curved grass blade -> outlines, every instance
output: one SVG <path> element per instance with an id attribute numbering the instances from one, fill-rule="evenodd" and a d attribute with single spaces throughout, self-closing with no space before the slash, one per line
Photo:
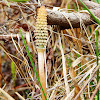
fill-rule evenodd
<path id="1" fill-rule="evenodd" d="M 100 25 L 100 20 L 92 13 L 84 3 L 80 0 L 79 0 L 81 3 L 90 14 L 96 22 Z"/>

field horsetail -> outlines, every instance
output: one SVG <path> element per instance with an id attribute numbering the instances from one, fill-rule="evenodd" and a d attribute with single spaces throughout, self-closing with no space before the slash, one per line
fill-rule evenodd
<path id="1" fill-rule="evenodd" d="M 45 72 L 44 68 L 45 70 L 44 65 L 44 60 L 45 62 L 44 57 L 45 59 L 44 54 L 46 48 L 48 35 L 47 28 L 47 15 L 46 8 L 43 6 L 41 6 L 38 10 L 36 22 L 35 37 L 36 40 L 35 41 L 36 48 L 38 53 L 38 64 L 40 81 L 43 88 L 44 89 L 41 89 L 42 96 L 42 100 L 46 100 L 47 99 L 46 96 L 46 83 Z"/>

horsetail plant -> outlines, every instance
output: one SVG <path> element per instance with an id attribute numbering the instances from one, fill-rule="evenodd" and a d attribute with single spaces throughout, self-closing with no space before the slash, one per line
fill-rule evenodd
<path id="1" fill-rule="evenodd" d="M 46 8 L 43 6 L 41 6 L 38 11 L 36 22 L 35 36 L 36 40 L 35 43 L 38 54 L 38 63 L 39 73 L 40 81 L 42 85 L 45 95 L 45 96 L 44 97 L 43 91 L 41 91 L 42 95 L 42 100 L 45 100 L 47 98 L 45 97 L 46 95 L 46 83 L 45 72 L 44 68 L 45 70 L 44 65 L 44 53 L 46 49 L 47 39 L 48 35 L 47 28 L 47 15 Z"/>
<path id="2" fill-rule="evenodd" d="M 36 79 L 37 78 L 40 85 L 40 86 L 45 98 L 45 100 L 47 100 L 46 96 L 41 83 L 37 72 L 35 67 L 30 53 L 25 40 L 22 33 L 22 30 L 20 30 L 20 33 L 25 47 L 29 58 L 34 71 L 36 75 Z"/>

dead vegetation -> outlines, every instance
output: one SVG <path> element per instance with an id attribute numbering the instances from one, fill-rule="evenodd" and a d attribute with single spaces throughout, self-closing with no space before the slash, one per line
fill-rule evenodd
<path id="1" fill-rule="evenodd" d="M 96 97 L 96 93 L 100 86 L 100 82 L 97 83 L 96 75 L 97 69 L 98 71 L 100 65 L 97 66 L 96 61 L 96 43 L 95 39 L 96 29 L 100 34 L 100 30 L 99 26 L 93 19 L 87 11 L 83 11 L 82 5 L 76 0 L 38 0 L 38 2 L 35 0 L 31 0 L 25 3 L 21 3 L 13 2 L 9 1 L 10 8 L 5 0 L 0 0 L 0 88 L 0 96 L 1 100 L 41 100 L 41 89 L 30 61 L 23 43 L 22 38 L 20 34 L 20 29 L 22 30 L 24 38 L 27 42 L 28 47 L 36 69 L 39 74 L 38 67 L 38 59 L 37 50 L 34 44 L 36 40 L 35 36 L 36 18 L 38 10 L 40 3 L 46 6 L 47 12 L 48 30 L 48 34 L 46 50 L 44 54 L 45 59 L 44 63 L 45 67 L 47 98 L 49 100 L 89 100 L 91 97 L 91 100 Z M 100 9 L 99 4 L 86 0 L 82 0 L 91 10 L 96 16 L 100 18 Z M 100 41 L 99 39 L 100 35 L 98 35 L 98 44 L 100 47 Z M 14 69 L 11 69 L 13 65 Z"/>

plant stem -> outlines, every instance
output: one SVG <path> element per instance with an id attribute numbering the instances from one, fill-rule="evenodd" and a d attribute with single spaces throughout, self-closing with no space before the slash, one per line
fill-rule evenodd
<path id="1" fill-rule="evenodd" d="M 98 67 L 98 60 L 99 62 L 98 55 L 99 57 L 98 45 L 98 31 L 96 29 L 96 55 L 97 59 L 96 62 Z M 97 71 L 97 84 L 99 81 L 99 68 Z M 99 100 L 99 89 L 97 92 L 97 100 Z"/>
<path id="2" fill-rule="evenodd" d="M 41 83 L 37 72 L 36 70 L 32 59 L 27 46 L 26 43 L 25 39 L 24 39 L 21 29 L 20 32 L 22 39 L 24 43 L 24 45 L 26 49 L 28 56 L 32 65 L 33 69 L 35 73 L 39 83 L 42 91 L 45 98 L 44 100 L 47 100 L 47 98 L 44 91 Z"/>
<path id="3" fill-rule="evenodd" d="M 39 71 L 39 75 L 40 81 L 41 83 L 45 94 L 46 96 L 46 81 L 44 67 L 44 53 L 45 49 L 38 48 L 37 50 L 38 54 L 38 61 Z M 43 91 L 41 91 L 42 95 L 42 100 L 45 100 L 45 96 L 44 97 Z"/>

